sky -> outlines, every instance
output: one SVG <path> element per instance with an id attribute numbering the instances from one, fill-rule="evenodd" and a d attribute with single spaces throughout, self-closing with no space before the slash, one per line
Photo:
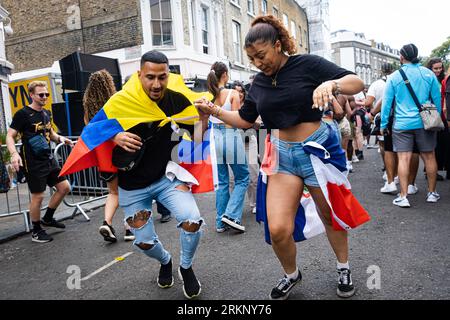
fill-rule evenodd
<path id="1" fill-rule="evenodd" d="M 448 22 L 450 11 L 450 0 L 329 0 L 330 8 L 330 32 L 345 29 L 359 33 L 364 33 L 367 40 L 373 39 L 377 42 L 382 42 L 395 49 L 400 49 L 404 44 L 413 43 L 419 48 L 419 56 L 429 56 L 432 50 L 442 44 L 450 35 L 450 26 Z"/>

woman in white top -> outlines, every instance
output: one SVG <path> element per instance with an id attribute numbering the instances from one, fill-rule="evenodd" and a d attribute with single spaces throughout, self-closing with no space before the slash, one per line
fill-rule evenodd
<path id="1" fill-rule="evenodd" d="M 216 207 L 217 211 L 216 224 L 216 232 L 223 233 L 230 227 L 239 232 L 245 232 L 245 228 L 241 222 L 246 192 L 249 182 L 249 174 L 244 145 L 242 131 L 226 125 L 215 117 L 211 116 L 210 119 L 213 125 L 217 158 L 219 187 L 216 193 Z M 235 111 L 239 110 L 241 105 L 239 95 L 236 90 L 225 89 L 225 85 L 229 81 L 228 68 L 223 62 L 216 62 L 213 65 L 207 79 L 208 89 L 214 96 L 213 103 L 228 111 Z M 231 168 L 234 178 L 234 188 L 230 195 L 230 186 L 229 167 Z"/>

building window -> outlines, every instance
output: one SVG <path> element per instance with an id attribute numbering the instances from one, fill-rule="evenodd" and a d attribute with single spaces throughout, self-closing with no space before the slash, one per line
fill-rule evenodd
<path id="1" fill-rule="evenodd" d="M 240 6 L 240 0 L 230 0 L 231 3 L 237 5 L 239 8 Z"/>
<path id="2" fill-rule="evenodd" d="M 236 62 L 242 63 L 242 58 L 241 39 L 241 27 L 239 23 L 235 21 L 232 21 L 232 29 L 233 47 L 234 57 Z"/>
<path id="3" fill-rule="evenodd" d="M 303 38 L 305 50 L 308 51 L 309 49 L 309 43 L 308 34 L 306 30 L 303 30 L 303 34 L 304 36 Z"/>
<path id="4" fill-rule="evenodd" d="M 261 11 L 263 15 L 267 15 L 268 9 L 268 7 L 267 0 L 262 0 L 261 3 Z"/>
<path id="5" fill-rule="evenodd" d="M 202 7 L 202 45 L 204 55 L 209 53 L 209 20 L 208 9 L 204 7 Z"/>
<path id="6" fill-rule="evenodd" d="M 279 16 L 279 12 L 277 8 L 275 7 L 273 7 L 273 14 L 277 19 Z"/>
<path id="7" fill-rule="evenodd" d="M 283 14 L 283 23 L 287 30 L 288 28 L 289 30 L 289 25 L 288 16 L 285 14 Z"/>
<path id="8" fill-rule="evenodd" d="M 369 64 L 371 64 L 370 57 L 370 53 L 371 52 L 367 51 L 366 52 L 367 57 L 366 55 L 367 64 L 371 65 Z"/>
<path id="9" fill-rule="evenodd" d="M 360 50 L 361 49 L 357 48 L 355 50 L 356 59 L 356 63 L 360 63 L 361 62 L 360 59 Z"/>
<path id="10" fill-rule="evenodd" d="M 253 15 L 254 15 L 255 12 L 254 7 L 254 0 L 247 0 L 248 12 L 249 13 Z"/>
<path id="11" fill-rule="evenodd" d="M 152 37 L 153 46 L 172 46 L 173 44 L 172 28 L 171 5 L 170 0 L 150 0 L 151 17 Z"/>
<path id="12" fill-rule="evenodd" d="M 291 20 L 291 36 L 295 39 L 297 39 L 296 29 L 296 25 L 294 21 Z"/>
<path id="13" fill-rule="evenodd" d="M 303 45 L 303 40 L 302 29 L 300 25 L 299 28 L 299 46 L 302 47 Z"/>

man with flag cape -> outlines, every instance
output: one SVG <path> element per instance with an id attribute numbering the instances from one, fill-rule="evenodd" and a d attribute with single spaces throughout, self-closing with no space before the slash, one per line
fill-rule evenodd
<path id="1" fill-rule="evenodd" d="M 180 265 L 178 272 L 183 281 L 183 293 L 189 300 L 201 294 L 201 286 L 192 268 L 193 260 L 201 235 L 201 230 L 204 223 L 194 198 L 192 192 L 208 192 L 214 190 L 214 181 L 211 160 L 215 158 L 210 152 L 211 148 L 208 141 L 202 142 L 208 123 L 208 115 L 198 113 L 192 102 L 202 96 L 209 96 L 205 93 L 195 94 L 185 86 L 181 77 L 169 73 L 169 61 L 163 53 L 156 51 L 149 51 L 142 56 L 140 70 L 130 78 L 122 90 L 113 96 L 86 127 L 60 173 L 66 175 L 93 166 L 98 166 L 101 171 L 112 172 L 117 170 L 110 159 L 113 153 L 116 163 L 131 155 L 134 161 L 132 169 L 127 171 L 119 170 L 119 203 L 125 214 L 125 220 L 130 226 L 136 238 L 134 245 L 147 256 L 156 260 L 161 264 L 157 283 L 160 288 L 170 288 L 174 283 L 172 272 L 172 256 L 163 246 L 156 233 L 151 215 L 152 200 L 156 200 L 164 205 L 177 218 L 181 247 Z M 200 143 L 191 142 L 188 133 Z"/>

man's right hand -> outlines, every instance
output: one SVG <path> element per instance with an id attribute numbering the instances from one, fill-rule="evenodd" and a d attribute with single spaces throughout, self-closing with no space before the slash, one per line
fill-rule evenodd
<path id="1" fill-rule="evenodd" d="M 17 172 L 19 172 L 21 166 L 23 166 L 22 160 L 19 154 L 20 153 L 14 152 L 11 157 L 11 163 L 13 167 L 13 169 Z"/>
<path id="2" fill-rule="evenodd" d="M 141 140 L 142 140 L 139 136 L 128 132 L 121 132 L 114 137 L 113 141 L 118 145 L 128 152 L 136 152 L 136 151 L 141 149 L 142 144 Z"/>

